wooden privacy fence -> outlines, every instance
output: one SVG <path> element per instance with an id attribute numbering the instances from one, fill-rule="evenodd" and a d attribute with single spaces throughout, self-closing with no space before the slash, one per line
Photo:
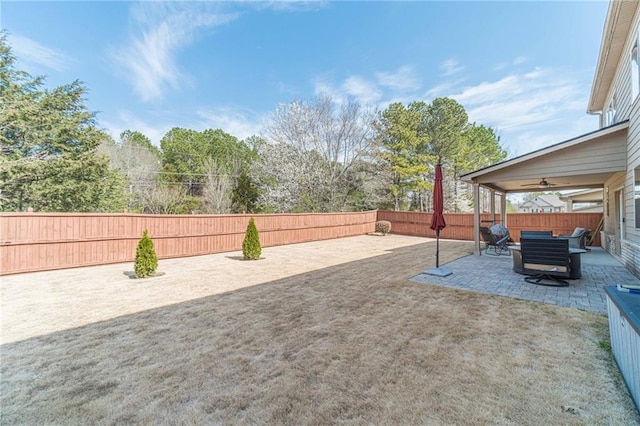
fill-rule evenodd
<path id="1" fill-rule="evenodd" d="M 144 229 L 148 229 L 160 258 L 184 257 L 240 250 L 249 218 L 254 217 L 264 247 L 366 234 L 374 231 L 375 220 L 386 220 L 392 223 L 391 233 L 434 238 L 435 233 L 429 228 L 432 213 L 382 211 L 369 211 L 354 213 L 242 215 L 171 215 L 40 213 L 6 213 L 0 215 L 0 275 L 133 261 L 136 247 Z M 508 215 L 508 227 L 512 236 L 518 241 L 521 230 L 552 230 L 554 234 L 571 233 L 576 226 L 595 230 L 602 217 L 602 213 L 515 213 Z M 443 239 L 473 240 L 473 214 L 445 214 L 447 226 L 441 233 Z M 490 214 L 482 214 L 481 220 L 490 220 Z M 593 245 L 599 245 L 599 234 Z"/>
<path id="2" fill-rule="evenodd" d="M 159 258 L 183 257 L 240 250 L 249 218 L 254 217 L 264 247 L 366 234 L 375 230 L 376 211 L 353 213 L 241 215 L 171 215 L 39 213 L 0 214 L 0 275 L 84 266 L 134 261 L 137 244 L 145 228 L 153 240 Z"/>
<path id="3" fill-rule="evenodd" d="M 571 234 L 576 227 L 582 227 L 595 231 L 603 216 L 603 213 L 509 213 L 507 217 L 507 227 L 514 240 L 519 241 L 521 230 L 552 230 L 554 235 L 561 234 Z M 435 237 L 435 231 L 429 229 L 432 213 L 384 211 L 378 211 L 378 220 L 386 220 L 392 223 L 391 232 L 400 234 L 427 237 Z M 440 237 L 445 239 L 468 240 L 473 240 L 473 214 L 463 213 L 445 213 L 445 220 L 448 226 L 440 232 Z M 481 221 L 491 221 L 491 214 L 480 214 Z M 597 232 L 593 246 L 600 246 L 600 236 Z M 495 215 L 494 222 L 499 224 L 500 216 Z M 491 226 L 491 222 L 485 222 L 487 226 Z"/>

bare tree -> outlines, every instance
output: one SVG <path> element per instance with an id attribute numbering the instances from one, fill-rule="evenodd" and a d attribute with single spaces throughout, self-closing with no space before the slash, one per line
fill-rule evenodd
<path id="1" fill-rule="evenodd" d="M 205 167 L 206 180 L 204 184 L 203 191 L 202 207 L 206 213 L 212 213 L 219 214 L 231 212 L 233 182 L 233 178 L 223 168 L 219 167 L 213 159 L 209 159 L 205 161 L 204 169 Z"/>
<path id="2" fill-rule="evenodd" d="M 109 157 L 112 169 L 118 170 L 127 177 L 130 200 L 129 209 L 135 208 L 144 209 L 143 198 L 149 198 L 141 193 L 148 192 L 150 187 L 154 187 L 156 179 L 161 169 L 161 162 L 158 150 L 154 148 L 149 139 L 141 133 L 127 130 L 120 134 L 120 141 L 116 143 L 109 138 L 100 145 L 99 152 Z"/>
<path id="3" fill-rule="evenodd" d="M 372 124 L 376 114 L 372 111 L 366 111 L 357 102 L 350 102 L 340 105 L 330 97 L 324 96 L 309 102 L 298 101 L 279 106 L 267 131 L 268 138 L 273 144 L 287 146 L 290 150 L 289 155 L 293 161 L 282 165 L 288 170 L 281 170 L 284 175 L 293 175 L 295 184 L 298 185 L 298 201 L 311 206 L 317 211 L 340 211 L 348 208 L 349 184 L 349 173 L 357 161 L 371 155 L 374 133 Z"/>
<path id="4" fill-rule="evenodd" d="M 307 170 L 305 158 L 291 146 L 283 143 L 273 145 L 268 143 L 260 146 L 258 150 L 260 160 L 253 163 L 250 170 L 250 175 L 258 184 L 263 189 L 258 202 L 265 210 L 280 212 L 297 210 L 302 194 L 302 188 L 306 182 L 312 182 L 316 180 L 312 175 L 304 174 Z"/>
<path id="5" fill-rule="evenodd" d="M 143 207 L 142 211 L 145 213 L 156 214 L 176 214 L 189 213 L 184 210 L 184 206 L 187 205 L 188 195 L 185 187 L 180 184 L 172 185 L 158 183 L 146 187 L 139 191 L 140 202 Z"/>

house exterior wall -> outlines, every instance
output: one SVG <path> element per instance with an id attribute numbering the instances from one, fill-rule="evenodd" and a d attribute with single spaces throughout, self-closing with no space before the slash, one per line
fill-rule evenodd
<path id="1" fill-rule="evenodd" d="M 640 271 L 640 223 L 636 223 L 635 204 L 635 170 L 640 168 L 640 94 L 633 97 L 632 88 L 632 61 L 631 52 L 639 36 L 640 26 L 640 7 L 635 13 L 622 53 L 618 62 L 615 76 L 609 88 L 601 118 L 601 126 L 609 125 L 614 123 L 607 123 L 605 119 L 608 106 L 615 95 L 616 107 L 615 122 L 629 119 L 629 127 L 627 132 L 626 155 L 626 172 L 615 175 L 605 183 L 605 204 L 604 209 L 603 246 L 613 253 L 618 255 L 624 264 L 637 275 Z M 616 210 L 618 189 L 623 191 L 624 201 L 622 207 L 624 216 L 623 231 L 621 236 L 618 214 Z"/>
<path id="2" fill-rule="evenodd" d="M 588 212 L 599 213 L 603 213 L 603 207 L 600 203 L 596 205 L 592 205 L 584 207 L 579 207 L 575 206 L 568 212 Z"/>
<path id="3" fill-rule="evenodd" d="M 616 197 L 617 191 L 623 187 L 626 173 L 617 173 L 605 183 L 605 194 L 604 217 L 604 222 L 603 231 L 606 236 L 604 239 L 606 243 L 605 248 L 613 254 L 621 257 L 621 245 L 619 219 L 617 208 L 617 201 Z"/>
<path id="4" fill-rule="evenodd" d="M 555 206 L 548 203 L 543 200 L 539 200 L 536 198 L 535 200 L 531 200 L 524 203 L 518 206 L 518 213 L 560 213 L 565 211 L 565 206 Z"/>
<path id="5" fill-rule="evenodd" d="M 636 170 L 640 169 L 640 95 L 634 100 L 631 111 L 629 134 L 629 140 L 627 154 L 628 165 L 624 183 L 625 217 L 625 235 L 621 242 L 621 256 L 624 264 L 637 275 L 640 275 L 640 222 L 636 222 L 637 213 L 636 208 L 635 197 L 640 195 L 636 195 L 635 184 L 635 178 Z M 638 19 L 636 19 L 636 28 L 638 28 Z"/>

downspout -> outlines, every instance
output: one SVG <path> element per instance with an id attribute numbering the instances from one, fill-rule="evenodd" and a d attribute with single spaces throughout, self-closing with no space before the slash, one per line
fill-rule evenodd
<path id="1" fill-rule="evenodd" d="M 587 114 L 592 115 L 598 115 L 599 125 L 599 129 L 602 129 L 603 127 L 603 114 L 602 110 L 598 111 L 591 111 L 587 110 Z"/>

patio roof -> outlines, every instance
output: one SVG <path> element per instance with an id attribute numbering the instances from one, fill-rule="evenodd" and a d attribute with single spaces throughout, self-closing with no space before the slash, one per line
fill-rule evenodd
<path id="1" fill-rule="evenodd" d="M 547 190 L 601 188 L 614 173 L 626 171 L 626 147 L 629 122 L 625 121 L 620 123 L 585 134 L 472 172 L 460 177 L 465 182 L 490 188 L 502 193 Z M 548 183 L 548 187 L 538 185 L 543 179 Z"/>
<path id="2" fill-rule="evenodd" d="M 604 194 L 603 193 L 603 189 L 599 188 L 594 189 L 589 189 L 581 191 L 569 193 L 560 196 L 560 199 L 566 201 L 570 200 L 575 203 L 602 203 Z"/>

